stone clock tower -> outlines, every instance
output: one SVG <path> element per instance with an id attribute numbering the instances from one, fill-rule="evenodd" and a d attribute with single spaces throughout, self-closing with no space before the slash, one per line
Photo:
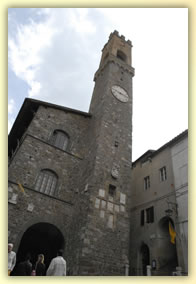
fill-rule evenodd
<path id="1" fill-rule="evenodd" d="M 9 198 L 9 241 L 14 243 L 18 262 L 23 260 L 27 252 L 31 252 L 33 264 L 37 259 L 37 255 L 41 253 L 45 254 L 45 262 L 47 267 L 59 248 L 63 248 L 66 261 L 68 275 L 80 276 L 84 275 L 89 276 L 122 276 L 128 274 L 129 264 L 130 222 L 130 205 L 132 154 L 132 79 L 134 72 L 132 66 L 131 53 L 132 43 L 121 36 L 115 31 L 110 36 L 108 41 L 103 49 L 100 65 L 94 77 L 95 83 L 89 114 L 87 113 L 42 101 L 26 98 L 23 104 L 9 136 L 9 186 L 8 190 Z"/>
<path id="2" fill-rule="evenodd" d="M 171 191 L 171 187 L 174 183 L 173 170 L 178 170 L 174 166 L 171 149 L 175 152 L 175 145 L 181 140 L 177 137 L 153 153 L 151 157 L 154 162 L 141 168 L 140 164 L 149 155 L 149 151 L 137 160 L 132 168 L 132 80 L 134 73 L 131 54 L 132 44 L 115 30 L 110 36 L 103 49 L 99 67 L 94 77 L 95 84 L 89 112 L 88 113 L 47 102 L 26 98 L 20 110 L 9 135 L 8 215 L 8 242 L 14 243 L 14 249 L 17 255 L 17 262 L 12 275 L 17 275 L 17 266 L 30 252 L 33 265 L 36 263 L 38 254 L 44 254 L 46 270 L 59 249 L 63 249 L 63 254 L 67 264 L 67 275 L 74 276 L 119 276 L 141 274 L 146 275 L 146 266 L 153 261 L 159 269 L 153 271 L 154 275 L 169 275 L 177 265 L 177 256 L 181 255 L 180 248 L 176 242 L 179 255 L 169 239 L 165 237 L 168 220 L 165 215 L 169 201 L 173 204 L 177 202 L 175 193 Z M 151 196 L 149 191 L 144 193 L 142 185 L 144 175 L 149 169 L 154 172 L 151 181 Z M 157 186 L 159 174 L 164 169 L 164 181 Z M 168 257 L 160 257 L 160 252 L 164 251 Z M 165 272 L 165 260 L 170 268 Z M 156 238 L 156 233 L 164 238 Z"/>
<path id="3" fill-rule="evenodd" d="M 129 230 L 130 224 L 130 203 L 131 181 L 132 151 L 132 78 L 134 75 L 134 68 L 132 67 L 131 52 L 132 45 L 130 41 L 126 41 L 124 36 L 119 36 L 118 32 L 114 31 L 110 36 L 108 41 L 102 51 L 102 55 L 99 68 L 94 76 L 95 84 L 94 90 L 90 107 L 90 112 L 92 116 L 91 122 L 89 130 L 87 163 L 85 167 L 88 173 L 88 177 L 86 180 L 86 191 L 89 195 L 88 205 L 89 207 L 86 222 L 83 228 L 83 240 L 81 257 L 79 261 L 80 265 L 80 270 L 77 275 L 89 275 L 89 270 L 91 275 L 124 275 L 128 273 L 129 261 L 128 259 L 130 234 Z"/>

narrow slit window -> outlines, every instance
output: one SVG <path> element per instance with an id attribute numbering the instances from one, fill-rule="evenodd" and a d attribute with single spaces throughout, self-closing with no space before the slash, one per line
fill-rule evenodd
<path id="1" fill-rule="evenodd" d="M 141 226 L 144 226 L 144 210 L 142 210 L 141 213 L 140 218 L 140 222 Z"/>
<path id="2" fill-rule="evenodd" d="M 116 186 L 115 186 L 111 184 L 109 186 L 109 195 L 113 197 L 115 196 L 116 192 Z"/>
<path id="3" fill-rule="evenodd" d="M 159 170 L 160 176 L 160 181 L 162 182 L 166 180 L 167 179 L 167 175 L 166 168 L 165 166 L 163 167 Z"/>
<path id="4" fill-rule="evenodd" d="M 150 188 L 150 176 L 146 176 L 144 179 L 144 190 L 146 190 Z"/>

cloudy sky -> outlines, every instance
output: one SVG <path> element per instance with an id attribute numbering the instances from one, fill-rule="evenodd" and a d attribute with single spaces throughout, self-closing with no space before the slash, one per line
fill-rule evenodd
<path id="1" fill-rule="evenodd" d="M 54 8 L 50 9 L 26 8 L 10 8 L 8 12 L 8 132 L 13 123 L 25 98 L 29 97 L 88 112 L 90 102 L 94 85 L 93 78 L 94 74 L 98 68 L 101 55 L 101 51 L 111 32 L 118 30 L 120 35 L 124 35 L 126 39 L 131 39 L 133 46 L 132 57 L 136 75 L 133 79 L 133 161 L 149 149 L 157 149 L 183 131 L 188 128 L 188 8 L 107 8 L 103 9 L 91 8 Z"/>

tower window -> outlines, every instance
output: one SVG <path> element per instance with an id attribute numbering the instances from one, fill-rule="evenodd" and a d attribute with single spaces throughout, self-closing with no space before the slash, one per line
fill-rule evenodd
<path id="1" fill-rule="evenodd" d="M 146 176 L 144 179 L 144 190 L 148 190 L 146 189 L 150 188 L 150 176 Z"/>
<path id="2" fill-rule="evenodd" d="M 36 190 L 43 193 L 53 196 L 56 194 L 57 181 L 58 179 L 57 175 L 53 171 L 46 169 L 45 169 L 40 172 L 35 185 L 35 190 Z"/>
<path id="3" fill-rule="evenodd" d="M 118 147 L 119 143 L 118 141 L 115 141 L 115 145 L 114 143 L 115 147 Z"/>
<path id="4" fill-rule="evenodd" d="M 167 178 L 166 167 L 165 166 L 163 167 L 159 170 L 160 176 L 160 180 L 161 182 L 166 180 Z"/>
<path id="5" fill-rule="evenodd" d="M 109 195 L 113 197 L 115 196 L 116 190 L 116 186 L 115 186 L 111 184 L 109 186 Z"/>
<path id="6" fill-rule="evenodd" d="M 67 148 L 69 139 L 68 135 L 64 132 L 60 130 L 55 130 L 53 133 L 51 141 L 53 145 L 65 151 Z"/>
<path id="7" fill-rule="evenodd" d="M 118 50 L 117 51 L 117 58 L 121 59 L 122 61 L 126 62 L 126 56 L 122 51 Z"/>

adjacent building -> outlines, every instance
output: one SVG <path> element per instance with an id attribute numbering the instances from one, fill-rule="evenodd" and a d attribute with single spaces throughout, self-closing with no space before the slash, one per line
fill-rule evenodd
<path id="1" fill-rule="evenodd" d="M 185 274 L 188 274 L 188 131 L 181 135 L 181 139 L 171 147 L 172 164 L 174 177 L 174 183 L 176 196 L 177 210 L 177 221 L 176 225 L 177 229 L 177 250 L 178 254 L 179 264 L 182 267 Z"/>
<path id="2" fill-rule="evenodd" d="M 187 207 L 188 203 L 188 178 L 187 174 L 188 160 L 188 131 L 186 130 L 175 138 L 164 145 L 159 149 L 155 151 L 149 150 L 133 163 L 132 174 L 132 185 L 131 198 L 132 202 L 131 209 L 131 223 L 130 259 L 131 275 L 147 275 L 146 265 L 150 265 L 152 269 L 152 275 L 171 275 L 176 271 L 176 267 L 180 267 L 185 276 L 188 272 L 188 266 L 187 262 L 188 256 L 188 211 Z M 169 228 L 173 230 L 174 238 L 172 243 L 172 237 Z"/>

